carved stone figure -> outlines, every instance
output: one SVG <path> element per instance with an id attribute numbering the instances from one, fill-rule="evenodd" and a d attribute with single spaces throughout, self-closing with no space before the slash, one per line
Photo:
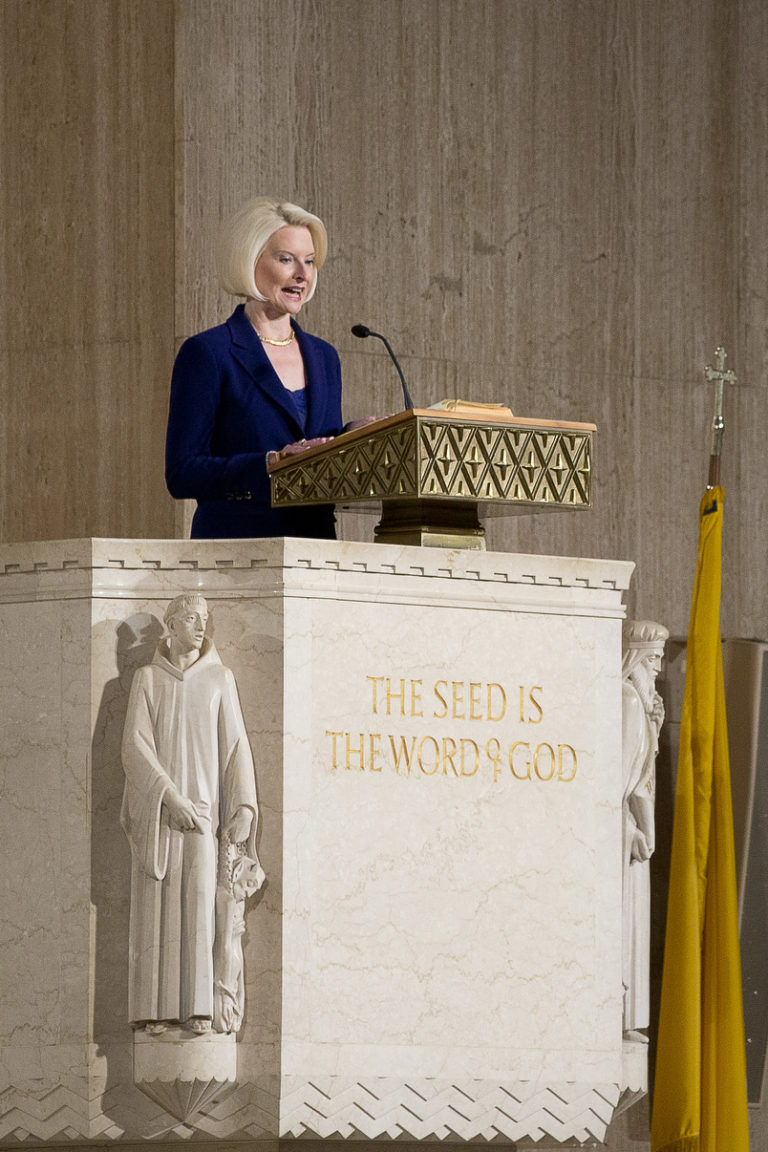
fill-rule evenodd
<path id="1" fill-rule="evenodd" d="M 627 1039 L 647 1043 L 647 1037 L 640 1030 L 649 1025 L 650 874 L 650 859 L 655 847 L 654 814 L 655 790 L 655 762 L 664 712 L 662 700 L 655 687 L 668 633 L 662 625 L 646 621 L 626 621 L 623 630 L 622 740 L 623 784 L 623 938 L 624 1033 Z"/>
<path id="2" fill-rule="evenodd" d="M 259 889 L 265 877 L 257 860 L 247 856 L 245 844 L 234 844 L 225 832 L 221 836 L 219 856 L 219 875 L 215 900 L 214 999 L 214 1029 L 219 1032 L 238 1032 L 243 1019 L 245 998 L 244 989 L 242 937 L 245 931 L 245 899 Z"/>
<path id="3" fill-rule="evenodd" d="M 242 905 L 246 894 L 259 888 L 265 879 L 256 854 L 257 803 L 253 764 L 233 674 L 223 666 L 211 641 L 204 636 L 209 612 L 202 596 L 184 595 L 172 601 L 164 618 L 169 636 L 161 641 L 151 663 L 137 670 L 131 687 L 122 750 L 126 778 L 121 820 L 132 850 L 129 980 L 129 1018 L 134 1027 L 156 1035 L 176 1025 L 201 1035 L 212 1031 L 235 1031 L 242 1020 Z M 229 877 L 232 925 L 219 912 L 217 891 L 224 876 Z M 227 1011 L 215 1011 L 219 981 L 229 997 Z"/>

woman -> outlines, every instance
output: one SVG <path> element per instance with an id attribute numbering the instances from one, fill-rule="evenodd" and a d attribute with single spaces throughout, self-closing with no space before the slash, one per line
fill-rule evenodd
<path id="1" fill-rule="evenodd" d="M 277 510 L 271 508 L 267 464 L 325 442 L 342 431 L 340 363 L 333 346 L 302 331 L 295 318 L 314 293 L 327 248 L 326 230 L 319 218 L 290 203 L 259 196 L 245 204 L 223 227 L 219 249 L 219 272 L 224 290 L 246 299 L 225 323 L 187 339 L 180 349 L 173 370 L 166 448 L 166 482 L 172 497 L 198 501 L 192 525 L 191 538 L 292 536 L 335 538 L 335 519 L 332 505 Z"/>

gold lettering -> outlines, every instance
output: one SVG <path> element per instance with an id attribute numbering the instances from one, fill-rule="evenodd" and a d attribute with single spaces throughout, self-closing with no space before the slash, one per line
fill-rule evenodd
<path id="1" fill-rule="evenodd" d="M 493 765 L 493 779 L 496 783 L 501 772 L 501 747 L 497 738 L 490 738 L 486 745 L 486 754 Z"/>
<path id="2" fill-rule="evenodd" d="M 569 745 L 565 744 L 558 744 L 558 779 L 563 782 L 569 782 L 573 780 L 577 771 L 577 758 L 575 750 Z M 565 749 L 571 754 L 573 765 L 571 774 L 567 776 L 563 774 L 563 753 Z"/>
<path id="3" fill-rule="evenodd" d="M 419 717 L 424 716 L 421 707 L 421 693 L 422 679 L 411 680 L 411 717 Z M 416 710 L 418 704 L 418 711 Z"/>
<path id="4" fill-rule="evenodd" d="M 440 760 L 439 748 L 436 739 L 430 736 L 422 738 L 419 743 L 417 756 L 419 767 L 424 775 L 434 775 L 438 769 Z M 423 757 L 423 750 L 426 743 L 433 744 L 435 757 L 433 766 L 430 770 L 424 766 Z"/>
<path id="5" fill-rule="evenodd" d="M 480 755 L 478 746 L 474 740 L 467 738 L 462 738 L 460 742 L 461 748 L 461 775 L 466 777 L 473 776 L 477 773 L 479 767 Z M 474 753 L 474 765 L 471 771 L 465 771 L 465 746 L 471 746 Z"/>
<path id="6" fill-rule="evenodd" d="M 384 684 L 384 677 L 382 676 L 375 677 L 371 676 L 366 676 L 366 680 L 371 682 L 372 690 L 372 713 L 377 715 L 378 709 L 377 686 L 378 683 Z"/>
<path id="7" fill-rule="evenodd" d="M 406 747 L 406 740 L 404 736 L 400 736 L 400 743 L 398 748 L 396 748 L 394 736 L 390 735 L 389 740 L 396 771 L 400 775 L 400 765 L 404 760 L 405 766 L 406 774 L 410 774 L 411 768 L 411 764 L 416 742 L 416 736 L 412 737 L 410 749 Z"/>
<path id="8" fill-rule="evenodd" d="M 463 682 L 452 681 L 452 719 L 464 719 L 465 715 L 464 711 L 458 712 L 456 707 L 460 705 L 463 709 L 464 702 L 463 698 L 464 684 Z"/>
<path id="9" fill-rule="evenodd" d="M 354 733 L 325 729 L 325 735 L 331 739 L 331 770 L 335 771 L 342 767 L 339 741 L 344 740 L 344 769 L 381 773 L 387 762 L 381 742 L 388 740 L 393 764 L 397 774 L 410 775 L 415 762 L 423 775 L 434 776 L 440 771 L 444 777 L 473 777 L 480 768 L 481 750 L 476 741 L 467 737 L 397 736 L 376 732 Z M 512 776 L 519 780 L 536 778 L 543 782 L 556 779 L 561 782 L 573 782 L 578 772 L 578 754 L 570 744 L 560 743 L 555 746 L 543 741 L 534 747 L 527 741 L 517 741 L 509 745 L 506 756 Z M 453 712 L 460 710 L 468 703 L 468 715 L 461 710 L 457 719 L 482 719 L 482 689 L 488 687 L 489 719 L 498 720 L 506 713 L 506 696 L 500 683 L 485 685 L 481 682 L 437 681 L 433 687 L 434 694 L 444 708 L 444 717 L 448 712 L 448 688 Z M 382 693 L 386 692 L 388 711 L 392 701 L 400 701 L 401 713 L 407 705 L 405 679 L 401 679 L 399 692 L 391 686 L 398 683 L 385 677 L 366 677 L 372 684 L 372 710 L 376 712 L 383 703 Z M 502 777 L 505 754 L 501 742 L 493 736 L 485 743 L 484 752 L 492 768 L 494 784 Z M 543 691 L 541 685 L 521 689 L 521 707 L 531 703 L 539 715 L 526 717 L 528 723 L 540 723 L 543 718 L 542 702 L 534 695 Z M 410 680 L 410 706 L 412 715 L 421 715 L 421 680 Z M 499 693 L 494 699 L 491 689 Z"/>
<path id="10" fill-rule="evenodd" d="M 510 746 L 509 753 L 509 766 L 512 773 L 516 778 L 522 780 L 531 778 L 530 746 L 527 742 L 517 741 Z M 515 752 L 518 746 L 527 750 L 525 765 L 525 772 L 522 776 L 516 771 L 515 764 Z"/>
<path id="11" fill-rule="evenodd" d="M 529 692 L 529 698 L 530 702 L 536 709 L 538 713 L 537 718 L 529 715 L 528 720 L 529 723 L 536 724 L 540 723 L 543 718 L 543 711 L 542 707 L 538 701 L 534 696 L 534 692 L 542 692 L 543 688 L 540 686 L 533 686 Z"/>
<path id="12" fill-rule="evenodd" d="M 481 682 L 470 682 L 469 689 L 469 703 L 470 707 L 469 720 L 475 720 L 482 719 L 482 707 L 478 697 L 482 686 Z"/>
<path id="13" fill-rule="evenodd" d="M 553 748 L 548 743 L 542 743 L 536 746 L 534 753 L 534 760 L 533 764 L 535 773 L 541 781 L 546 781 L 552 779 L 555 769 L 555 756 Z M 550 768 L 549 775 L 543 775 L 539 768 L 539 756 L 545 748 L 550 758 Z"/>
<path id="14" fill-rule="evenodd" d="M 360 770 L 364 772 L 364 748 L 365 742 L 363 733 L 359 733 L 359 747 L 355 748 L 351 748 L 350 739 L 351 733 L 345 733 L 346 751 L 346 762 L 345 766 L 346 770 L 350 770 L 350 757 L 357 756 L 360 762 L 359 765 Z"/>
<path id="15" fill-rule="evenodd" d="M 443 680 L 440 680 L 435 683 L 433 690 L 434 694 L 443 706 L 443 712 L 433 711 L 433 717 L 439 719 L 446 718 L 448 713 L 448 705 L 446 700 L 441 694 L 438 688 L 442 685 L 447 691 L 447 681 Z"/>
<path id="16" fill-rule="evenodd" d="M 506 712 L 506 695 L 502 686 L 497 683 L 489 683 L 487 687 L 488 709 L 488 720 L 495 722 L 502 720 Z M 494 714 L 493 703 L 494 690 L 496 690 L 500 698 L 497 705 L 500 709 L 498 714 Z"/>
<path id="17" fill-rule="evenodd" d="M 521 685 L 519 689 L 519 718 L 521 724 L 525 722 L 525 691 L 524 686 Z"/>
<path id="18" fill-rule="evenodd" d="M 337 739 L 343 736 L 344 732 L 334 732 L 326 730 L 325 735 L 332 737 L 332 770 L 336 770 L 339 766 L 337 761 L 336 744 Z"/>
<path id="19" fill-rule="evenodd" d="M 390 678 L 386 678 L 387 715 L 390 715 L 390 705 L 393 700 L 399 700 L 400 704 L 400 715 L 405 716 L 405 681 L 401 678 L 399 682 L 400 686 L 400 692 L 392 692 Z"/>

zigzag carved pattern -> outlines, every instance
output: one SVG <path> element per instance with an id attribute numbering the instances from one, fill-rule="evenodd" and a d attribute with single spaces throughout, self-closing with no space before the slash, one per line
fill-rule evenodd
<path id="1" fill-rule="evenodd" d="M 544 1087 L 528 1081 L 502 1085 L 487 1081 L 452 1082 L 414 1079 L 410 1084 L 387 1078 L 343 1081 L 339 1078 L 317 1078 L 311 1083 L 289 1077 L 283 1079 L 281 1137 L 397 1138 L 478 1140 L 538 1138 L 603 1140 L 621 1093 L 618 1085 L 551 1084 Z M 128 1140 L 262 1139 L 273 1134 L 278 1100 L 270 1093 L 246 1084 L 193 1120 L 182 1125 L 134 1091 L 132 1086 L 112 1088 L 107 1096 L 90 1101 L 61 1086 L 39 1094 L 22 1093 L 11 1087 L 0 1095 L 0 1141 L 6 1144 L 74 1143 Z"/>
<path id="2" fill-rule="evenodd" d="M 389 1078 L 362 1079 L 317 1078 L 311 1083 L 284 1077 L 281 1137 L 391 1138 L 485 1140 L 503 1137 L 513 1141 L 528 1137 L 536 1141 L 545 1136 L 556 1139 L 603 1140 L 621 1092 L 617 1084 L 588 1085 L 573 1083 L 555 1083 L 544 1086 L 533 1082 L 519 1082 L 502 1085 L 482 1080 L 457 1083 L 432 1080 L 414 1080 L 408 1084 Z"/>
<path id="3" fill-rule="evenodd" d="M 24 1144 L 31 1137 L 37 1141 L 100 1139 L 114 1140 L 123 1136 L 125 1131 L 102 1111 L 102 1099 L 89 1100 L 62 1086 L 38 1093 L 20 1092 L 12 1086 L 0 1094 L 0 1140 L 14 1139 Z"/>
<path id="4" fill-rule="evenodd" d="M 275 1133 L 278 1103 L 275 1095 L 250 1085 L 243 1085 L 216 1104 L 212 1104 L 186 1124 L 181 1124 L 131 1085 L 112 1087 L 108 1093 L 91 1101 L 62 1086 L 38 1093 L 22 1092 L 12 1087 L 0 1093 L 0 1141 L 9 1146 L 31 1144 L 93 1141 L 101 1144 L 119 1140 L 178 1139 L 184 1141 L 191 1138 L 242 1139 L 261 1139 Z"/>

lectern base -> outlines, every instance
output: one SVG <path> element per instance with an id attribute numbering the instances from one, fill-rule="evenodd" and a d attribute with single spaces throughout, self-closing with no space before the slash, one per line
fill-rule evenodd
<path id="1" fill-rule="evenodd" d="M 383 543 L 480 550 L 485 550 L 485 531 L 479 520 L 477 502 L 434 499 L 383 500 L 381 520 L 376 527 L 374 539 L 378 543 Z"/>

